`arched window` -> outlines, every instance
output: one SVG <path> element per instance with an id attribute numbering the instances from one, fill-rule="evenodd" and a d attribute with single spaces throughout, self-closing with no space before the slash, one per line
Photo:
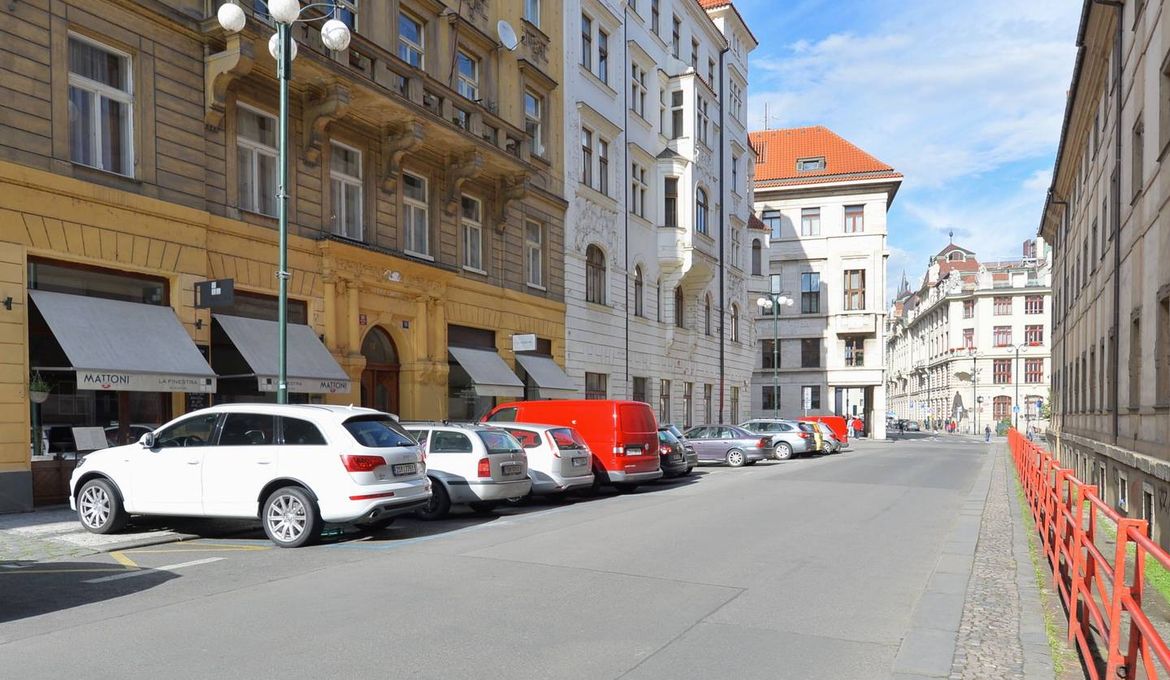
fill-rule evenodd
<path id="1" fill-rule="evenodd" d="M 606 282 L 606 267 L 605 256 L 599 247 L 591 244 L 587 247 L 586 256 L 586 301 L 599 304 L 606 304 L 605 288 Z"/>
<path id="2" fill-rule="evenodd" d="M 675 325 L 679 328 L 685 328 L 684 317 L 685 312 L 684 308 L 683 291 L 681 286 L 675 288 L 674 295 L 674 319 Z"/>
<path id="3" fill-rule="evenodd" d="M 643 300 L 644 288 L 643 273 L 640 266 L 636 266 L 634 272 L 634 315 L 638 317 L 644 316 Z"/>
<path id="4" fill-rule="evenodd" d="M 712 314 L 711 297 L 709 293 L 705 297 L 704 318 L 705 335 L 712 336 Z"/>
<path id="5" fill-rule="evenodd" d="M 965 255 L 958 251 L 954 251 L 948 255 L 948 261 L 965 261 Z"/>
<path id="6" fill-rule="evenodd" d="M 729 333 L 731 342 L 739 342 L 739 313 L 737 304 L 733 303 L 731 306 L 730 315 L 730 328 Z"/>
<path id="7" fill-rule="evenodd" d="M 752 252 L 751 271 L 752 275 L 757 276 L 762 275 L 762 245 L 760 239 L 754 239 L 752 245 Z"/>
<path id="8" fill-rule="evenodd" d="M 703 234 L 709 234 L 708 219 L 708 204 L 707 195 L 704 189 L 698 188 L 696 191 L 696 203 L 695 226 L 697 232 Z"/>

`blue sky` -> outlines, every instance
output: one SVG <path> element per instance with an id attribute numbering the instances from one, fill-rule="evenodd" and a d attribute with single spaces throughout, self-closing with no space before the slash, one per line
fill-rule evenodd
<path id="1" fill-rule="evenodd" d="M 761 43 L 750 58 L 749 125 L 752 130 L 764 127 L 764 105 L 767 101 L 771 128 L 823 124 L 906 175 L 889 215 L 890 283 L 894 288 L 904 268 L 916 286 L 924 272 L 927 258 L 945 245 L 952 229 L 957 243 L 975 250 L 982 260 L 1018 257 L 1022 241 L 1035 235 L 1053 164 L 1073 63 L 1081 3 L 1070 0 L 734 0 L 737 7 Z"/>

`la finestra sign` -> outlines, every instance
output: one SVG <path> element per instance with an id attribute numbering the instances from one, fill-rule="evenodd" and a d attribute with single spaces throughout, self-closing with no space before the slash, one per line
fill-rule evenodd
<path id="1" fill-rule="evenodd" d="M 211 393 L 216 392 L 216 379 L 212 377 L 99 371 L 78 370 L 76 374 L 77 390 L 111 391 L 166 392 Z"/>

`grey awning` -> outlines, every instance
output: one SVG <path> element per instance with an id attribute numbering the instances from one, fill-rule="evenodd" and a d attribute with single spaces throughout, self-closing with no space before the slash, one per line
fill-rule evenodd
<path id="1" fill-rule="evenodd" d="M 349 393 L 353 387 L 349 378 L 310 326 L 300 324 L 288 324 L 286 370 L 288 391 L 299 393 Z M 278 358 L 278 323 L 273 321 L 223 315 L 213 315 L 214 321 L 219 324 L 256 376 L 261 391 L 276 391 L 279 371 Z"/>
<path id="2" fill-rule="evenodd" d="M 545 355 L 517 354 L 516 359 L 536 384 L 541 398 L 574 398 L 578 397 L 578 392 L 572 381 L 552 358 Z"/>
<path id="3" fill-rule="evenodd" d="M 77 374 L 77 390 L 94 390 L 166 392 L 214 392 L 216 387 L 215 374 L 170 307 L 36 290 L 30 290 L 29 296 L 49 327 Z"/>
<path id="4" fill-rule="evenodd" d="M 449 347 L 450 353 L 468 374 L 474 385 L 475 392 L 480 396 L 489 397 L 502 397 L 523 398 L 524 385 L 496 352 L 492 350 L 461 347 Z"/>

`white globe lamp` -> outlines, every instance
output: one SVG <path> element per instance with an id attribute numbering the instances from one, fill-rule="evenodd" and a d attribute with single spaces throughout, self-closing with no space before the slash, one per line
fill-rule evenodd
<path id="1" fill-rule="evenodd" d="M 233 2 L 227 2 L 219 7 L 217 14 L 217 19 L 221 27 L 228 33 L 236 33 L 242 30 L 246 22 L 246 17 L 241 7 Z"/>
<path id="2" fill-rule="evenodd" d="M 301 8 L 298 0 L 267 0 L 268 8 L 270 16 L 278 23 L 285 24 L 291 24 L 298 18 Z"/>
<path id="3" fill-rule="evenodd" d="M 335 51 L 344 51 L 348 46 L 351 39 L 351 34 L 347 25 L 339 19 L 330 19 L 324 23 L 321 29 L 321 37 L 324 44 L 328 49 Z"/>
<path id="4" fill-rule="evenodd" d="M 271 56 L 278 61 L 280 60 L 280 55 L 279 34 L 273 34 L 268 41 L 268 49 Z M 290 50 L 289 61 L 295 60 L 298 53 L 297 43 L 290 36 L 289 41 Z"/>

